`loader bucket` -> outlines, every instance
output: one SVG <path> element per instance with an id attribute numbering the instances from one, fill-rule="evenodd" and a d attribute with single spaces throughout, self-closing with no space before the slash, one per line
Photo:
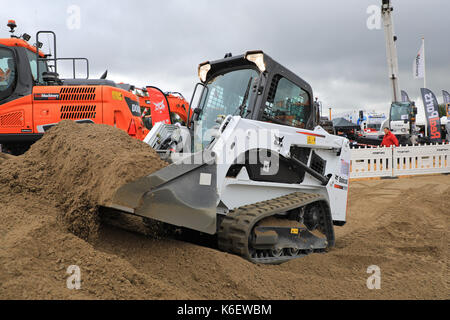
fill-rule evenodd
<path id="1" fill-rule="evenodd" d="M 133 182 L 124 185 L 117 190 L 111 202 L 105 206 L 170 224 L 212 234 L 216 234 L 216 209 L 218 201 L 216 171 L 216 165 L 207 163 L 199 164 L 180 164 L 174 163 L 150 175 L 141 178 Z"/>

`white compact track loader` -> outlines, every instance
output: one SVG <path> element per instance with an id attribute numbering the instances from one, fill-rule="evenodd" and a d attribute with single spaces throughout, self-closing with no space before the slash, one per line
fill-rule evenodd
<path id="1" fill-rule="evenodd" d="M 279 263 L 314 252 L 323 252 L 335 244 L 334 225 L 343 226 L 346 221 L 347 199 L 349 183 L 350 149 L 348 140 L 328 133 L 318 125 L 320 118 L 310 85 L 261 51 L 251 51 L 239 56 L 226 55 L 224 59 L 202 63 L 199 67 L 200 82 L 195 88 L 193 97 L 199 97 L 197 105 L 185 126 L 177 125 L 155 124 L 145 141 L 171 164 L 154 173 L 122 186 L 117 192 L 108 207 L 150 219 L 216 236 L 220 249 L 243 257 L 255 263 Z"/>

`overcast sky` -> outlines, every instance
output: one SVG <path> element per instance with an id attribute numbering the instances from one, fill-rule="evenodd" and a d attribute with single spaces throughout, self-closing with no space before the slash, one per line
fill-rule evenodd
<path id="1" fill-rule="evenodd" d="M 160 87 L 164 91 L 179 91 L 189 98 L 197 80 L 197 67 L 200 62 L 222 58 L 227 51 L 237 55 L 249 50 L 260 49 L 311 84 L 314 91 L 326 108 L 331 107 L 336 113 L 346 110 L 373 109 L 386 112 L 391 100 L 383 29 L 368 30 L 368 6 L 381 4 L 381 0 L 292 0 L 288 1 L 230 0 L 74 1 L 12 1 L 0 14 L 4 26 L 0 34 L 3 38 L 8 36 L 6 25 L 7 19 L 15 19 L 18 25 L 17 33 L 27 32 L 34 37 L 37 30 L 52 30 L 57 33 L 58 57 L 88 57 L 91 65 L 91 78 L 97 78 L 108 68 L 108 78 L 118 82 L 127 82 L 139 86 L 152 85 Z M 450 91 L 450 0 L 392 0 L 394 7 L 394 19 L 400 68 L 400 88 L 407 91 L 421 108 L 420 90 L 424 81 L 412 79 L 412 64 L 421 44 L 421 36 L 426 40 L 427 85 L 442 103 L 442 89 Z M 81 14 L 78 25 L 77 9 Z"/>

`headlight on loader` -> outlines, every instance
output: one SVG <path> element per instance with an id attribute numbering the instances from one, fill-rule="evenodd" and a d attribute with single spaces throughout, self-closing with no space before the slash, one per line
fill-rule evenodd
<path id="1" fill-rule="evenodd" d="M 260 72 L 264 72 L 266 70 L 266 66 L 264 60 L 264 53 L 261 51 L 248 51 L 245 56 L 245 59 L 252 62 L 256 64 L 256 65 L 260 71 Z"/>
<path id="2" fill-rule="evenodd" d="M 204 83 L 206 80 L 207 75 L 209 71 L 211 68 L 211 66 L 209 62 L 205 62 L 201 64 L 200 64 L 198 68 L 198 74 L 201 81 L 202 82 Z"/>

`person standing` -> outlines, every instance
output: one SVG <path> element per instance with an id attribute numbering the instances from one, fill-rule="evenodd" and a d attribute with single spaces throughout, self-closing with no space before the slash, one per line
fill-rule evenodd
<path id="1" fill-rule="evenodd" d="M 398 140 L 394 134 L 390 131 L 388 127 L 384 127 L 385 136 L 384 137 L 382 141 L 381 146 L 389 147 L 393 145 L 397 147 L 399 146 L 399 144 Z"/>

